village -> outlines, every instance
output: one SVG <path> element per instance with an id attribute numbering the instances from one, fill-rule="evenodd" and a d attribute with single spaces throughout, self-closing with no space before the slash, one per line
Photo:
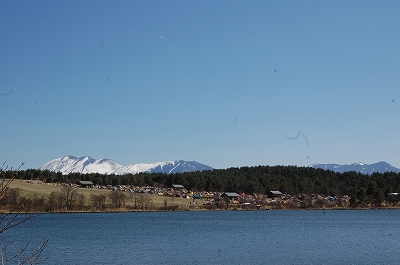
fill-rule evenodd
<path id="1" fill-rule="evenodd" d="M 354 203 L 354 199 L 347 195 L 326 195 L 315 193 L 306 194 L 306 193 L 291 194 L 277 190 L 268 190 L 263 192 L 251 193 L 236 190 L 216 191 L 201 191 L 189 189 L 179 184 L 173 184 L 169 187 L 153 186 L 113 185 L 98 185 L 90 181 L 78 181 L 74 183 L 65 183 L 47 182 L 37 179 L 24 180 L 20 179 L 14 179 L 1 201 L 0 211 L 12 210 L 18 207 L 24 211 L 33 212 L 116 212 L 139 211 L 171 211 L 214 210 L 270 210 L 343 209 L 399 208 L 399 193 L 388 193 L 388 200 L 381 203 L 378 207 L 372 204 Z"/>
<path id="2" fill-rule="evenodd" d="M 219 192 L 205 191 L 197 192 L 188 190 L 183 186 L 179 184 L 174 184 L 169 188 L 162 188 L 147 186 L 144 187 L 120 185 L 114 186 L 110 185 L 104 186 L 96 185 L 89 181 L 79 181 L 79 183 L 72 186 L 91 189 L 103 189 L 119 192 L 125 192 L 131 194 L 139 194 L 156 195 L 169 198 L 174 198 L 187 199 L 188 209 L 211 209 L 232 210 L 245 209 L 249 210 L 254 209 L 262 210 L 277 209 L 283 209 L 330 208 L 340 208 L 349 207 L 351 198 L 347 195 L 341 196 L 324 196 L 317 194 L 299 194 L 293 195 L 274 190 L 269 191 L 267 194 L 247 194 L 243 192 Z"/>

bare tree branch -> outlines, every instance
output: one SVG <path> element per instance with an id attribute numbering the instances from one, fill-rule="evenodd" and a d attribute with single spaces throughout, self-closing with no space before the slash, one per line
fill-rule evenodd
<path id="1" fill-rule="evenodd" d="M 18 226 L 32 219 L 32 214 L 25 211 L 27 204 L 32 202 L 26 197 L 20 197 L 18 191 L 14 190 L 14 202 L 8 207 L 1 212 L 0 221 L 0 245 L 0 259 L 1 265 L 7 264 L 12 261 L 18 261 L 18 264 L 38 264 L 40 259 L 48 242 L 43 235 L 37 248 L 33 248 L 30 240 L 22 247 L 18 248 L 15 243 L 15 241 L 9 241 L 1 240 L 1 236 L 10 229 Z M 19 166 L 16 172 L 6 166 L 6 162 L 4 162 L 0 169 L 0 202 L 4 201 L 8 192 L 10 191 L 10 186 L 16 177 L 19 170 L 24 164 L 24 162 Z"/>

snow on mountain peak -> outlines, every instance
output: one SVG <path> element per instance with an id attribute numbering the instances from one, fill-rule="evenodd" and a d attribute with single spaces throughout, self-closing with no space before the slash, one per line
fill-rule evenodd
<path id="1" fill-rule="evenodd" d="M 152 172 L 163 173 L 175 173 L 208 170 L 212 170 L 213 168 L 194 161 L 185 161 L 181 160 L 161 162 L 151 163 L 146 164 L 144 163 L 123 166 L 108 158 L 97 160 L 88 156 L 77 157 L 69 155 L 61 158 L 55 159 L 43 165 L 40 169 L 60 172 L 64 174 L 68 174 L 72 172 L 87 173 L 114 174 L 120 175 L 129 174 L 136 174 L 141 172 L 154 173 Z"/>
<path id="2" fill-rule="evenodd" d="M 314 164 L 309 166 L 309 167 L 325 169 L 326 170 L 331 170 L 337 172 L 344 173 L 342 172 L 354 171 L 370 175 L 376 172 L 384 173 L 385 172 L 400 172 L 400 169 L 394 167 L 386 162 L 382 161 L 377 163 L 371 164 L 366 164 L 359 162 L 354 163 L 349 165 L 327 164 Z"/>

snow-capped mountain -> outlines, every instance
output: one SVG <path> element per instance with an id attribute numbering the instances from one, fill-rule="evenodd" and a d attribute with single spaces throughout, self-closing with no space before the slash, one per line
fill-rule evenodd
<path id="1" fill-rule="evenodd" d="M 130 174 L 128 173 L 134 174 L 142 172 L 151 173 L 177 173 L 208 170 L 213 170 L 213 168 L 195 161 L 186 161 L 180 160 L 163 162 L 159 162 L 147 164 L 143 163 L 123 166 L 110 159 L 106 158 L 99 160 L 86 156 L 76 157 L 71 155 L 55 159 L 45 164 L 38 169 L 43 170 L 47 170 L 56 172 L 60 172 L 63 174 L 68 174 L 72 172 L 85 173 L 115 174 L 119 175 Z"/>
<path id="2" fill-rule="evenodd" d="M 337 172 L 344 173 L 342 172 L 354 171 L 370 175 L 375 172 L 383 173 L 386 172 L 394 172 L 399 173 L 400 169 L 395 167 L 394 167 L 388 163 L 382 161 L 377 163 L 371 164 L 367 164 L 361 163 L 359 162 L 348 165 L 330 164 L 313 164 L 308 167 L 317 168 L 319 168 L 327 170 L 331 170 Z"/>

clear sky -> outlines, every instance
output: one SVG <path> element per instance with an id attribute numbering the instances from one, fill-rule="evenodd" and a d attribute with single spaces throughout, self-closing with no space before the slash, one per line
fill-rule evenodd
<path id="1" fill-rule="evenodd" d="M 37 168 L 49 161 L 66 155 L 83 156 L 87 155 L 97 159 L 110 158 L 123 165 L 178 160 L 197 161 L 215 168 L 266 165 L 292 165 L 305 166 L 315 163 L 329 163 L 350 164 L 354 162 L 374 163 L 382 160 L 400 168 L 400 1 L 147 1 L 15 1 L 5 0 L 0 2 L 0 160 L 15 168 L 24 160 L 24 169 Z"/>

